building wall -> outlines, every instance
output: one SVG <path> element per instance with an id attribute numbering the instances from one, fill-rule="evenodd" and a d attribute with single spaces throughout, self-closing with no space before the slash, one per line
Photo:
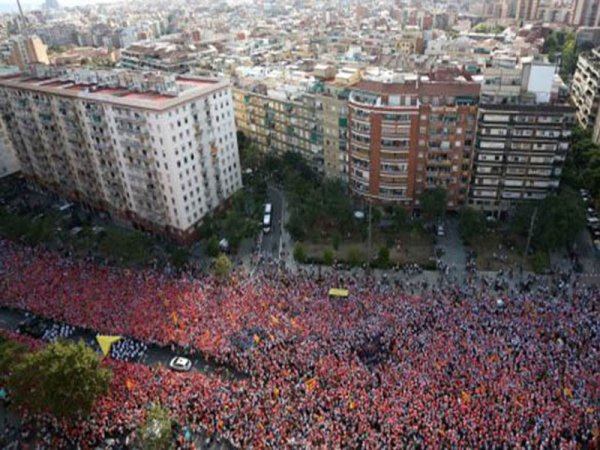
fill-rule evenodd
<path id="1" fill-rule="evenodd" d="M 0 116 L 0 178 L 2 178 L 17 172 L 20 169 L 18 161 L 11 142 L 8 136 L 4 121 Z"/>
<path id="2" fill-rule="evenodd" d="M 241 174 L 233 114 L 233 104 L 229 87 L 223 82 L 208 94 L 183 100 L 174 107 L 152 111 L 132 105 L 116 105 L 98 101 L 0 86 L 1 102 L 9 130 L 9 135 L 26 176 L 66 197 L 100 208 L 148 229 L 171 232 L 182 239 L 193 234 L 194 227 L 205 215 L 216 208 L 241 187 Z"/>
<path id="3" fill-rule="evenodd" d="M 349 173 L 350 187 L 356 195 L 369 195 L 381 202 L 394 202 L 409 208 L 418 207 L 418 197 L 426 190 L 442 186 L 448 193 L 448 208 L 454 209 L 467 202 L 470 172 L 475 141 L 476 120 L 479 86 L 475 84 L 445 83 L 429 83 L 423 82 L 418 85 L 375 85 L 373 91 L 354 91 L 350 98 Z"/>
<path id="4" fill-rule="evenodd" d="M 315 96 L 306 94 L 294 100 L 281 99 L 242 89 L 234 88 L 233 94 L 237 127 L 241 131 L 255 143 L 263 153 L 271 152 L 280 155 L 290 152 L 301 154 L 310 166 L 322 174 L 324 167 L 322 123 L 323 117 L 321 102 Z"/>
<path id="5" fill-rule="evenodd" d="M 598 111 L 600 107 L 600 54 L 596 49 L 591 52 L 585 53 L 579 56 L 576 70 L 571 87 L 571 100 L 576 109 L 576 118 L 580 126 L 593 132 L 594 142 L 600 143 L 600 123 L 598 123 Z"/>
<path id="6" fill-rule="evenodd" d="M 558 188 L 563 165 L 570 146 L 571 127 L 575 119 L 573 108 L 566 106 L 556 106 L 480 105 L 478 133 L 473 169 L 469 204 L 477 208 L 492 212 L 507 211 L 515 201 L 540 200 Z"/>

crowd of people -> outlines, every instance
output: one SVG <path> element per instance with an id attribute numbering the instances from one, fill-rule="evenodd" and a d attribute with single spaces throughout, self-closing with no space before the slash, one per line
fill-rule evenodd
<path id="1" fill-rule="evenodd" d="M 0 303 L 103 333 L 125 335 L 151 344 L 178 345 L 248 375 L 232 381 L 200 373 L 180 374 L 132 363 L 113 362 L 115 373 L 110 394 L 98 402 L 89 420 L 76 424 L 52 424 L 53 438 L 93 445 L 113 435 L 133 437 L 149 403 L 160 401 L 182 427 L 218 436 L 239 447 L 324 447 L 343 448 L 464 447 L 589 448 L 599 444 L 600 291 L 569 278 L 560 290 L 546 280 L 529 278 L 527 284 L 489 282 L 472 273 L 467 280 L 440 277 L 439 282 L 420 285 L 379 280 L 370 277 L 329 272 L 319 276 L 287 271 L 278 266 L 264 267 L 251 275 L 236 272 L 227 284 L 210 277 L 175 276 L 157 271 L 121 270 L 0 241 Z M 348 298 L 329 298 L 330 287 L 347 288 Z"/>

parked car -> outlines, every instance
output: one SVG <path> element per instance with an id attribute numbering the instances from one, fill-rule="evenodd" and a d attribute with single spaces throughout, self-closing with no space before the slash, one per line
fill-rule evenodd
<path id="1" fill-rule="evenodd" d="M 192 366 L 192 362 L 188 359 L 183 357 L 178 356 L 173 358 L 172 358 L 169 364 L 169 367 L 175 371 L 186 372 L 190 371 Z"/>
<path id="2" fill-rule="evenodd" d="M 445 236 L 445 229 L 443 224 L 439 224 L 437 227 L 437 236 Z"/>

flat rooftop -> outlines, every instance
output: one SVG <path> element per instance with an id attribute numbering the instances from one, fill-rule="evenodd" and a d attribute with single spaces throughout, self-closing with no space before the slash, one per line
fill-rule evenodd
<path id="1" fill-rule="evenodd" d="M 10 75 L 0 76 L 0 87 L 32 91 L 53 95 L 80 98 L 86 100 L 138 108 L 156 110 L 168 109 L 196 98 L 207 95 L 216 90 L 229 86 L 229 81 L 222 79 L 203 77 L 179 76 L 175 78 L 175 89 L 169 92 L 162 92 L 155 90 L 142 91 L 138 89 L 109 85 L 77 82 L 76 80 L 59 77 L 39 78 L 26 74 L 12 74 Z"/>

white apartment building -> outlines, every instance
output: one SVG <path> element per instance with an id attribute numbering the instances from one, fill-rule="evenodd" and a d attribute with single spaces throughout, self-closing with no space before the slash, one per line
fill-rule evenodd
<path id="1" fill-rule="evenodd" d="M 7 131 L 4 122 L 0 119 L 0 179 L 19 171 L 19 164 L 13 149 L 12 143 L 8 137 Z"/>
<path id="2" fill-rule="evenodd" d="M 600 110 L 600 50 L 594 49 L 590 52 L 583 53 L 579 55 L 576 69 L 571 86 L 571 100 L 577 109 L 576 114 L 577 121 L 581 127 L 592 130 L 594 142 L 600 143 L 600 115 L 598 114 Z"/>
<path id="3" fill-rule="evenodd" d="M 231 90 L 228 82 L 224 80 L 118 70 L 104 71 L 46 68 L 37 66 L 33 73 L 0 77 L 0 106 L 24 176 L 64 196 L 110 213 L 117 218 L 131 222 L 136 227 L 170 234 L 182 240 L 188 240 L 193 237 L 196 224 L 207 214 L 221 205 L 242 186 Z"/>

